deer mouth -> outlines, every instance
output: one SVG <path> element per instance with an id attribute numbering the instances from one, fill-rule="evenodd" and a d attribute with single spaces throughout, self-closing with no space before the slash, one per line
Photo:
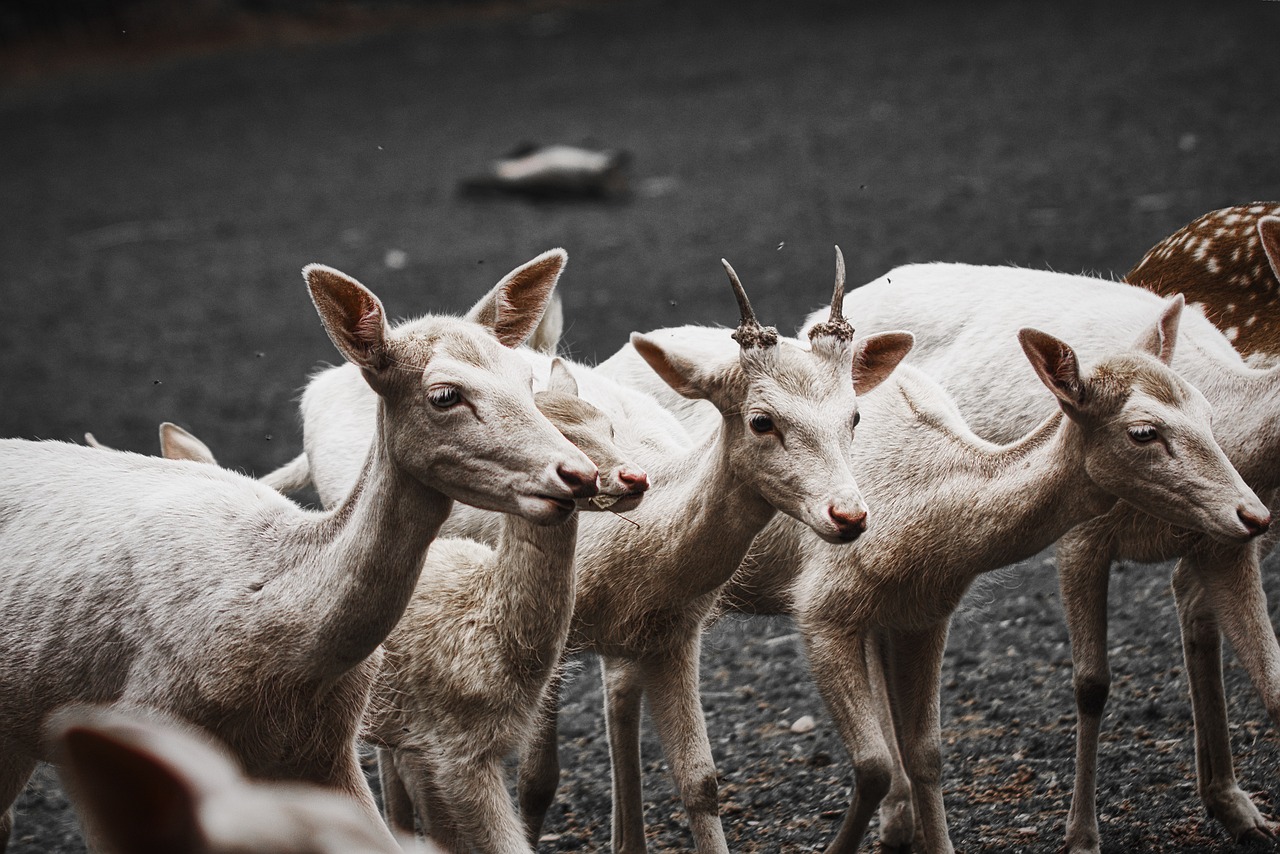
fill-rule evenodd
<path id="1" fill-rule="evenodd" d="M 574 499 L 547 495 L 537 495 L 536 497 L 552 505 L 559 510 L 568 513 L 573 512 L 577 506 Z"/>
<path id="2" fill-rule="evenodd" d="M 645 488 L 615 493 L 608 493 L 602 492 L 590 498 L 578 500 L 579 509 L 590 511 L 604 511 L 617 513 L 630 511 L 639 505 L 645 493 Z"/>

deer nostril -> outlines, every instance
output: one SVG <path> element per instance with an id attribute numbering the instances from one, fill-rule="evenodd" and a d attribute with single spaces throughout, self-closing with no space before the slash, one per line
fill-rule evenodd
<path id="1" fill-rule="evenodd" d="M 617 473 L 618 479 L 632 492 L 641 492 L 646 491 L 649 487 L 649 482 L 646 471 L 638 470 L 619 469 Z"/>
<path id="2" fill-rule="evenodd" d="M 828 506 L 828 515 L 841 531 L 856 531 L 860 533 L 866 530 L 867 511 L 861 510 L 853 514 L 846 513 L 833 506 Z"/>
<path id="3" fill-rule="evenodd" d="M 598 493 L 598 472 L 593 468 L 589 473 L 572 469 L 564 464 L 560 464 L 557 468 L 557 473 L 562 480 L 570 489 L 573 495 L 578 498 L 592 497 Z"/>
<path id="4" fill-rule="evenodd" d="M 1272 520 L 1269 513 L 1261 517 L 1255 515 L 1243 509 L 1238 509 L 1237 514 L 1239 519 L 1251 536 L 1258 536 L 1264 533 L 1268 530 Z"/>

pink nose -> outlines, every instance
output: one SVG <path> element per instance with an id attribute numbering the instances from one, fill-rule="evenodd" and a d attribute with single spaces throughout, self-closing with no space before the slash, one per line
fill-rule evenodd
<path id="1" fill-rule="evenodd" d="M 645 492 L 649 487 L 649 481 L 646 472 L 638 469 L 632 470 L 622 468 L 617 471 L 617 477 L 627 489 L 628 492 L 637 493 Z"/>
<path id="2" fill-rule="evenodd" d="M 575 498 L 590 498 L 598 493 L 597 471 L 593 468 L 589 472 L 576 470 L 561 463 L 557 468 L 557 472 L 561 479 L 569 488 Z"/>
<path id="3" fill-rule="evenodd" d="M 1238 517 L 1251 536 L 1255 537 L 1264 533 L 1268 530 L 1272 520 L 1269 513 L 1262 517 L 1259 517 L 1243 509 L 1238 509 L 1237 513 Z"/>
<path id="4" fill-rule="evenodd" d="M 843 539 L 851 541 L 861 535 L 867 528 L 867 514 L 865 510 L 861 510 L 853 514 L 849 514 L 833 506 L 829 506 L 827 511 L 830 518 L 837 527 L 839 536 Z"/>

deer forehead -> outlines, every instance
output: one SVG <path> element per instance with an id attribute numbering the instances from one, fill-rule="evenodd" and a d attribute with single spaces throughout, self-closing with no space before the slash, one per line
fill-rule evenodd
<path id="1" fill-rule="evenodd" d="M 434 330 L 432 334 L 417 334 L 398 341 L 394 357 L 404 366 L 421 370 L 425 382 L 452 382 L 478 389 L 488 389 L 496 392 L 503 389 L 518 390 L 522 395 L 532 390 L 532 368 L 513 351 L 501 344 L 484 329 L 473 324 L 458 324 L 452 328 Z"/>
<path id="2" fill-rule="evenodd" d="M 774 350 L 767 370 L 749 372 L 749 392 L 765 398 L 772 398 L 780 405 L 797 401 L 823 402 L 833 406 L 853 407 L 855 398 L 852 381 L 852 356 L 841 359 L 838 355 L 819 354 L 804 348 L 781 342 Z"/>

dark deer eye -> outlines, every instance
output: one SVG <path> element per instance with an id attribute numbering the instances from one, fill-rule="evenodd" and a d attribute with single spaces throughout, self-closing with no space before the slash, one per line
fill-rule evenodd
<path id="1" fill-rule="evenodd" d="M 1159 437 L 1158 431 L 1153 427 L 1149 425 L 1141 425 L 1128 428 L 1127 433 L 1131 440 L 1139 444 L 1146 444 L 1157 440 Z"/>
<path id="2" fill-rule="evenodd" d="M 441 409 L 445 409 L 453 407 L 461 401 L 461 395 L 458 389 L 452 386 L 440 386 L 428 390 L 427 395 L 429 401 L 436 407 Z"/>
<path id="3" fill-rule="evenodd" d="M 773 420 L 768 415 L 756 414 L 751 417 L 749 421 L 750 426 L 753 431 L 758 434 L 765 434 L 773 431 L 775 427 Z"/>
<path id="4" fill-rule="evenodd" d="M 855 412 L 853 417 L 852 424 L 855 429 L 859 425 L 861 418 L 860 412 Z"/>

